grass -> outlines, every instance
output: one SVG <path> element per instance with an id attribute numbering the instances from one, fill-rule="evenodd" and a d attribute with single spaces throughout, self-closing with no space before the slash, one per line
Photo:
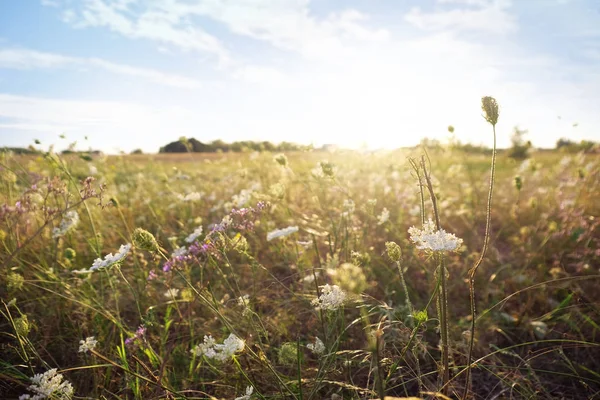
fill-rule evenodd
<path id="1" fill-rule="evenodd" d="M 74 156 L 1 155 L 0 261 L 1 331 L 0 398 L 15 398 L 28 392 L 29 377 L 55 367 L 73 386 L 75 398 L 113 399 L 204 398 L 241 398 L 252 385 L 252 399 L 295 399 L 416 397 L 460 398 L 464 392 L 471 320 L 468 274 L 481 252 L 485 230 L 490 158 L 447 148 L 429 150 L 430 171 L 442 228 L 465 241 L 459 252 L 445 252 L 448 329 L 448 384 L 444 386 L 437 301 L 438 257 L 418 250 L 408 237 L 408 227 L 421 225 L 420 189 L 408 157 L 420 158 L 421 151 L 307 153 L 290 153 L 276 161 L 271 153 L 96 156 L 89 162 Z M 540 151 L 524 162 L 498 155 L 489 250 L 475 277 L 477 320 L 474 343 L 471 398 L 594 398 L 600 394 L 599 217 L 599 156 Z M 192 351 L 209 334 L 220 344 L 232 333 L 244 341 L 244 349 L 220 361 Z M 210 249 L 173 266 L 169 273 L 162 270 L 171 255 L 199 225 L 204 229 L 198 243 L 210 244 Z M 338 285 L 347 295 L 344 305 L 334 310 L 316 309 L 312 302 L 325 284 Z M 135 244 L 122 261 L 89 274 L 77 274 L 126 243 Z M 59 237 L 52 234 L 69 208 L 78 211 L 79 223 Z M 266 208 L 244 215 L 234 214 L 232 226 L 221 222 L 234 208 L 255 207 L 261 201 Z M 267 232 L 296 225 L 299 231 L 267 242 Z M 91 352 L 79 353 L 79 341 L 92 336 L 99 342 Z M 385 242 L 395 242 L 402 252 L 399 260 L 388 258 Z M 318 355 L 306 348 L 319 337 L 326 349 Z M 423 216 L 434 218 L 426 189 Z M 200 192 L 199 200 L 184 201 L 185 194 Z M 152 236 L 142 238 L 136 228 L 142 228 Z M 522 189 L 515 187 L 515 176 L 521 177 Z M 84 182 L 92 171 L 96 180 Z M 379 216 L 389 209 L 389 220 Z"/>

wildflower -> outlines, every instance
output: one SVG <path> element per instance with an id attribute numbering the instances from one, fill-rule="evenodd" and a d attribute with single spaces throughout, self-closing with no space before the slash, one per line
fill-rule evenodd
<path id="1" fill-rule="evenodd" d="M 146 332 L 146 328 L 144 325 L 140 325 L 136 331 L 133 337 L 129 338 L 126 339 L 125 342 L 126 345 L 131 345 L 135 340 L 140 339 L 144 337 Z"/>
<path id="2" fill-rule="evenodd" d="M 198 226 L 190 235 L 187 236 L 185 240 L 187 243 L 191 243 L 193 242 L 202 234 L 203 230 L 202 226 Z"/>
<path id="3" fill-rule="evenodd" d="M 327 285 L 321 286 L 322 290 L 322 294 L 317 298 L 312 301 L 312 303 L 316 308 L 318 310 L 322 309 L 327 310 L 335 310 L 342 306 L 346 299 L 346 294 L 339 286 L 326 284 Z"/>
<path id="4" fill-rule="evenodd" d="M 360 293 L 367 287 L 367 278 L 363 271 L 363 269 L 358 266 L 351 263 L 343 263 L 335 269 L 331 269 L 327 271 L 330 276 L 332 276 L 333 282 L 337 284 L 343 290 L 347 292 Z"/>
<path id="5" fill-rule="evenodd" d="M 287 342 L 282 344 L 278 351 L 278 360 L 280 364 L 289 366 L 297 364 L 298 354 L 298 348 L 296 343 L 291 342 Z"/>
<path id="6" fill-rule="evenodd" d="M 283 237 L 287 236 L 298 231 L 299 230 L 297 226 L 289 226 L 289 227 L 272 231 L 267 234 L 267 241 L 270 241 L 276 238 Z"/>
<path id="7" fill-rule="evenodd" d="M 248 294 L 238 297 L 237 301 L 238 305 L 239 306 L 243 307 L 243 310 L 242 315 L 245 316 L 249 315 L 251 312 L 251 310 L 249 306 L 250 304 L 249 296 Z"/>
<path id="8" fill-rule="evenodd" d="M 110 253 L 104 257 L 104 259 L 99 258 L 95 259 L 91 267 L 87 270 L 77 270 L 73 272 L 81 274 L 91 273 L 97 270 L 107 268 L 121 262 L 129 252 L 131 248 L 131 244 L 120 245 L 119 251 L 115 254 Z"/>
<path id="9" fill-rule="evenodd" d="M 202 198 L 203 194 L 198 192 L 192 192 L 185 195 L 181 194 L 177 194 L 177 198 L 182 201 L 187 202 L 199 201 Z"/>
<path id="10" fill-rule="evenodd" d="M 81 352 L 85 353 L 95 348 L 98 342 L 95 338 L 96 337 L 90 336 L 92 337 L 88 337 L 84 340 L 80 340 L 80 344 L 79 351 L 77 352 Z"/>
<path id="11" fill-rule="evenodd" d="M 156 279 L 158 276 L 155 271 L 156 270 L 150 270 L 148 276 L 147 280 L 150 281 Z"/>
<path id="12" fill-rule="evenodd" d="M 317 355 L 321 355 L 326 349 L 324 344 L 320 338 L 316 337 L 314 344 L 310 342 L 307 346 L 307 348 L 315 354 Z"/>
<path id="13" fill-rule="evenodd" d="M 378 221 L 378 225 L 381 225 L 388 221 L 389 221 L 389 219 L 390 213 L 388 209 L 384 207 L 380 215 L 377 217 Z"/>
<path id="14" fill-rule="evenodd" d="M 347 216 L 351 214 L 355 211 L 355 205 L 354 201 L 350 199 L 345 199 L 343 205 L 343 209 L 345 210 L 343 214 L 345 216 Z"/>
<path id="15" fill-rule="evenodd" d="M 188 249 L 184 246 L 185 247 L 180 247 L 176 249 L 175 250 L 172 254 L 171 257 L 174 258 L 184 256 L 188 253 Z"/>
<path id="16" fill-rule="evenodd" d="M 164 295 L 165 297 L 173 299 L 177 297 L 179 294 L 180 289 L 172 288 L 166 291 Z"/>
<path id="17" fill-rule="evenodd" d="M 223 344 L 217 344 L 213 337 L 204 335 L 204 343 L 198 345 L 191 350 L 192 354 L 199 356 L 203 355 L 210 359 L 215 359 L 222 362 L 234 356 L 235 353 L 243 351 L 245 345 L 244 341 L 236 336 L 236 335 L 232 333 L 224 340 Z"/>
<path id="18" fill-rule="evenodd" d="M 74 210 L 70 210 L 65 213 L 61 222 L 58 227 L 54 228 L 52 232 L 52 238 L 55 239 L 63 236 L 69 231 L 75 227 L 79 222 L 79 217 L 78 213 Z"/>
<path id="19" fill-rule="evenodd" d="M 238 397 L 235 398 L 235 400 L 250 400 L 251 396 L 253 392 L 253 386 L 247 386 L 246 390 L 245 395 Z"/>
<path id="20" fill-rule="evenodd" d="M 430 218 L 429 221 L 424 224 L 423 229 L 421 229 L 414 227 L 409 228 L 409 232 L 411 239 L 416 245 L 417 248 L 421 250 L 438 251 L 455 251 L 462 245 L 463 241 L 462 239 L 458 238 L 453 234 L 447 233 L 444 229 L 435 230 L 435 225 Z"/>
<path id="21" fill-rule="evenodd" d="M 37 374 L 32 377 L 30 382 L 34 383 L 28 387 L 28 390 L 35 393 L 33 396 L 26 394 L 20 396 L 18 400 L 39 400 L 48 398 L 64 400 L 71 399 L 73 395 L 73 387 L 69 382 L 65 380 L 62 374 L 58 374 L 56 368 L 53 368 L 42 374 Z"/>

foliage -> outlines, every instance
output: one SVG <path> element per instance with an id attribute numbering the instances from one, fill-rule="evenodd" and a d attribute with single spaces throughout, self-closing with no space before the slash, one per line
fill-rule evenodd
<path id="1" fill-rule="evenodd" d="M 272 152 L 91 156 L 91 162 L 76 155 L 0 155 L 0 329 L 2 333 L 1 398 L 16 398 L 28 392 L 35 374 L 60 373 L 63 391 L 87 398 L 194 398 L 311 399 L 421 396 L 441 390 L 437 377 L 441 357 L 438 307 L 433 299 L 439 277 L 437 256 L 414 245 L 408 231 L 433 217 L 429 199 L 421 211 L 419 183 L 407 157 L 420 155 L 421 150 L 366 153 L 339 151 L 325 156 L 320 152 L 287 152 L 284 157 Z M 478 311 L 473 374 L 474 398 L 591 398 L 600 391 L 599 307 L 600 223 L 600 161 L 596 154 L 533 152 L 523 163 L 501 153 L 498 157 L 489 251 L 476 276 Z M 443 231 L 428 225 L 418 237 L 420 241 L 450 239 L 460 248 L 445 254 L 450 370 L 449 397 L 458 397 L 463 390 L 470 323 L 468 272 L 480 254 L 485 230 L 489 156 L 441 146 L 428 151 L 427 165 Z M 89 340 L 95 344 L 78 351 Z M 91 265 L 105 266 L 89 272 Z"/>

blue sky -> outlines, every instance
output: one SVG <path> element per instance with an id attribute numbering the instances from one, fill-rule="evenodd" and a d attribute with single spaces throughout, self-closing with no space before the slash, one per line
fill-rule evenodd
<path id="1" fill-rule="evenodd" d="M 482 95 L 494 95 L 502 107 L 498 130 L 500 146 L 507 146 L 513 126 L 529 130 L 529 137 L 536 146 L 552 147 L 559 137 L 600 141 L 600 1 L 589 0 L 189 0 L 0 0 L 0 146 L 27 146 L 36 140 L 62 148 L 76 140 L 80 149 L 92 148 L 110 152 L 140 148 L 150 153 L 183 135 L 205 141 L 263 140 L 321 144 L 336 143 L 346 146 L 395 147 L 415 144 L 423 137 L 446 139 L 448 125 L 454 125 L 459 141 L 490 144 L 489 130 L 480 114 L 479 101 Z"/>

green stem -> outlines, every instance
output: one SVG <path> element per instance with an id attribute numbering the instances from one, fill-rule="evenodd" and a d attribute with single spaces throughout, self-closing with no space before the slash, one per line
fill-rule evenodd
<path id="1" fill-rule="evenodd" d="M 488 248 L 490 235 L 491 215 L 492 199 L 493 193 L 496 158 L 496 134 L 495 125 L 493 125 L 493 150 L 492 157 L 490 181 L 488 197 L 486 217 L 486 225 L 483 248 L 480 256 L 474 266 L 469 272 L 469 288 L 471 311 L 471 326 L 468 351 L 468 357 L 465 378 L 466 383 L 462 398 L 464 400 L 468 395 L 471 384 L 471 367 L 475 333 L 476 323 L 475 283 L 474 278 L 476 271 L 481 264 L 486 254 Z"/>

